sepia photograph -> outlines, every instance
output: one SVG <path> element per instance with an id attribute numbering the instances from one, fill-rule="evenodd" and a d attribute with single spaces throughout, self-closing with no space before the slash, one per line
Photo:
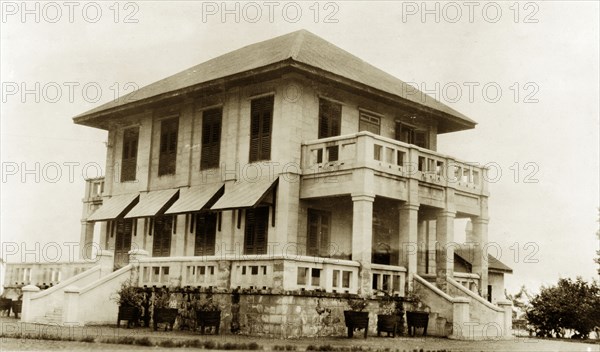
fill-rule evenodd
<path id="1" fill-rule="evenodd" d="M 1 1 L 0 28 L 0 165 L 0 351 L 185 350 L 392 352 L 415 351 L 600 351 L 600 1 L 35 1 Z"/>

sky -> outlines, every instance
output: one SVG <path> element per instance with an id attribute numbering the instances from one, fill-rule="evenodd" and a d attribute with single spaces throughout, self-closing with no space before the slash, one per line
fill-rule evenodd
<path id="1" fill-rule="evenodd" d="M 79 241 L 84 178 L 104 174 L 107 132 L 73 124 L 72 117 L 143 86 L 240 47 L 304 28 L 396 77 L 416 85 L 429 94 L 478 122 L 476 129 L 438 136 L 438 151 L 465 161 L 482 163 L 490 167 L 489 240 L 499 245 L 498 257 L 515 271 L 505 279 L 508 292 L 516 292 L 522 284 L 534 291 L 563 277 L 598 278 L 593 260 L 600 244 L 597 237 L 599 197 L 599 6 L 597 1 L 500 2 L 343 1 L 335 2 L 202 2 L 180 1 L 114 2 L 2 2 L 0 57 L 2 90 L 0 151 L 2 166 L 0 216 L 1 255 L 8 261 L 31 260 L 59 257 L 69 260 L 69 243 Z M 464 222 L 457 222 L 457 240 L 461 239 Z M 47 244 L 59 243 L 61 250 Z"/>

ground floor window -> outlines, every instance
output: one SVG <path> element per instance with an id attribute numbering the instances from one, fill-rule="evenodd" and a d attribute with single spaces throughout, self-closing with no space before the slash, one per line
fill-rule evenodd
<path id="1" fill-rule="evenodd" d="M 195 215 L 195 239 L 194 256 L 200 256 L 215 255 L 215 243 L 217 224 L 217 213 L 200 213 Z"/>
<path id="2" fill-rule="evenodd" d="M 153 238 L 153 242 L 152 257 L 163 257 L 170 256 L 171 240 L 173 224 L 173 215 L 155 216 L 153 227 L 154 227 Z"/>
<path id="3" fill-rule="evenodd" d="M 115 249 L 114 258 L 114 264 L 115 268 L 119 268 L 129 263 L 129 255 L 128 253 L 131 249 L 132 235 L 133 223 L 134 219 L 120 219 L 116 221 Z"/>
<path id="4" fill-rule="evenodd" d="M 269 207 L 257 207 L 259 208 L 246 209 L 245 214 L 245 225 L 244 248 L 244 254 L 266 254 L 267 250 L 268 230 Z"/>

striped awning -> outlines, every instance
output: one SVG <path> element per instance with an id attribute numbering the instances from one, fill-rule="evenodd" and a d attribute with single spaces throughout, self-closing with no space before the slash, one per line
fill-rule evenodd
<path id="1" fill-rule="evenodd" d="M 274 187 L 278 181 L 278 179 L 272 180 L 266 179 L 262 179 L 255 182 L 249 181 L 243 181 L 234 183 L 226 186 L 224 194 L 210 209 L 213 210 L 224 210 L 256 207 Z"/>
<path id="2" fill-rule="evenodd" d="M 180 189 L 180 194 L 178 199 L 164 214 L 174 214 L 200 211 L 212 205 L 217 199 L 223 195 L 224 185 L 225 184 L 219 183 L 214 185 L 202 186 L 195 186 L 188 188 Z"/>
<path id="3" fill-rule="evenodd" d="M 134 206 L 138 203 L 139 199 L 139 194 L 136 193 L 134 194 L 117 195 L 109 198 L 104 198 L 102 206 L 94 212 L 91 216 L 87 218 L 87 221 L 102 221 L 114 219 L 124 215 L 126 213 Z"/>
<path id="4" fill-rule="evenodd" d="M 179 189 L 171 189 L 167 190 L 153 191 L 141 194 L 139 203 L 126 214 L 125 218 L 152 217 L 163 213 L 167 209 L 176 201 L 179 194 Z"/>

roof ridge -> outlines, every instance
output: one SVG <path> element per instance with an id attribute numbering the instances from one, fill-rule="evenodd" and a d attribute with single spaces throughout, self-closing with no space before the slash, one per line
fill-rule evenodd
<path id="1" fill-rule="evenodd" d="M 297 30 L 297 35 L 293 44 L 290 49 L 289 57 L 295 60 L 296 60 L 302 46 L 304 42 L 306 30 Z"/>

